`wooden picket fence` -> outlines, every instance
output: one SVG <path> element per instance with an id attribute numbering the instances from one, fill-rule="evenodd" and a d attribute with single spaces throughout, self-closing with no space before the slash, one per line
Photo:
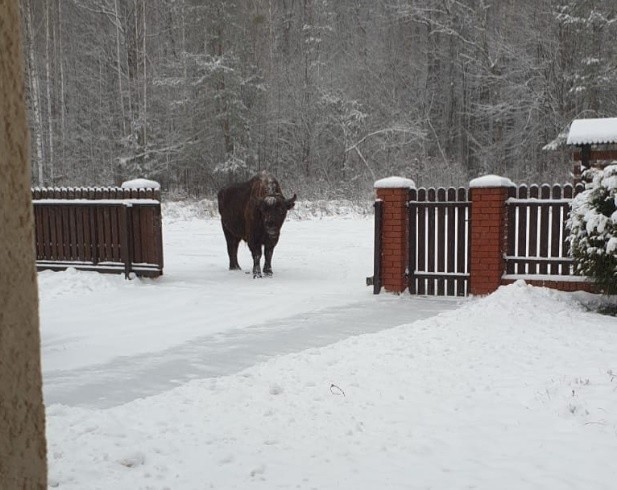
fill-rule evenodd
<path id="1" fill-rule="evenodd" d="M 468 188 L 410 189 L 408 204 L 408 284 L 410 294 L 448 296 L 462 296 L 467 294 L 469 275 L 469 207 Z"/>
<path id="2" fill-rule="evenodd" d="M 573 197 L 584 190 L 584 185 L 545 185 L 487 188 L 424 188 L 416 189 L 384 187 L 376 189 L 378 198 L 375 203 L 375 239 L 374 276 L 367 279 L 367 284 L 373 285 L 375 295 L 384 287 L 389 291 L 400 292 L 407 288 L 411 294 L 439 296 L 464 296 L 470 294 L 482 294 L 522 278 L 532 284 L 570 291 L 575 290 L 596 291 L 593 281 L 577 274 L 569 250 L 569 232 L 566 226 Z"/>
<path id="3" fill-rule="evenodd" d="M 160 191 L 152 189 L 92 188 L 32 188 L 35 223 L 37 269 L 47 269 L 60 270 L 72 267 L 82 270 L 90 270 L 102 272 L 121 272 L 127 276 L 131 273 L 141 276 L 155 277 L 163 274 L 163 257 Z"/>
<path id="4" fill-rule="evenodd" d="M 51 199 L 65 200 L 82 199 L 93 200 L 112 199 L 153 199 L 159 201 L 161 198 L 159 189 L 147 188 L 135 189 L 131 188 L 109 187 L 62 187 L 46 188 L 34 187 L 32 190 L 32 196 L 33 200 Z"/>
<path id="5" fill-rule="evenodd" d="M 507 218 L 506 270 L 507 276 L 570 276 L 574 274 L 573 261 L 569 254 L 568 231 L 565 226 L 573 197 L 584 190 L 583 184 L 545 186 L 533 185 L 529 186 L 523 185 L 511 188 L 506 202 Z"/>

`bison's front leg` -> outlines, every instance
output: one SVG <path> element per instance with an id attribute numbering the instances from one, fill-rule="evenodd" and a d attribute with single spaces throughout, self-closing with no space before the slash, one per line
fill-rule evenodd
<path id="1" fill-rule="evenodd" d="M 272 271 L 271 261 L 273 253 L 274 247 L 274 245 L 265 245 L 264 248 L 265 262 L 263 271 L 266 276 L 272 276 L 273 272 Z"/>
<path id="2" fill-rule="evenodd" d="M 257 244 L 249 244 L 249 248 L 252 254 L 254 263 L 253 268 L 253 277 L 255 278 L 259 277 L 261 279 L 262 275 L 260 264 L 260 262 L 262 255 L 262 249 L 261 245 Z"/>

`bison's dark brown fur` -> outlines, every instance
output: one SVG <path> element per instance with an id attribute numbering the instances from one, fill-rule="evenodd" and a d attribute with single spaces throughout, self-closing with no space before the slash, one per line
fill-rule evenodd
<path id="1" fill-rule="evenodd" d="M 281 227 L 286 217 L 287 211 L 294 207 L 296 195 L 289 199 L 284 198 L 277 180 L 269 174 L 263 172 L 246 182 L 234 184 L 222 189 L 218 193 L 218 205 L 222 220 L 222 225 L 227 244 L 230 271 L 240 269 L 237 258 L 238 245 L 241 240 L 246 241 L 253 256 L 253 277 L 261 277 L 260 261 L 262 254 L 262 246 L 265 257 L 263 272 L 266 275 L 272 275 L 271 261 L 274 248 L 278 242 Z"/>

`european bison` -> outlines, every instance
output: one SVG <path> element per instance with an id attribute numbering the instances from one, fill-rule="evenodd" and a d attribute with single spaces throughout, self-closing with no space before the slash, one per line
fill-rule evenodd
<path id="1" fill-rule="evenodd" d="M 260 266 L 263 245 L 265 258 L 263 272 L 267 277 L 272 275 L 271 261 L 274 248 L 278 242 L 281 227 L 286 217 L 287 211 L 295 206 L 296 194 L 290 199 L 284 198 L 277 180 L 265 171 L 246 182 L 234 184 L 222 189 L 218 193 L 218 205 L 222 220 L 222 225 L 226 240 L 229 259 L 229 270 L 240 270 L 237 258 L 238 245 L 241 239 L 247 242 L 253 257 L 253 277 L 262 277 L 262 272 Z"/>

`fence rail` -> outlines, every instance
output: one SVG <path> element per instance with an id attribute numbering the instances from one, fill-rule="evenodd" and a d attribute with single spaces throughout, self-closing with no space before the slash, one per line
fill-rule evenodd
<path id="1" fill-rule="evenodd" d="M 410 189 L 408 208 L 408 281 L 410 294 L 447 296 L 462 296 L 467 294 L 469 278 L 469 211 L 468 190 L 464 188 L 452 188 L 426 189 Z"/>
<path id="2" fill-rule="evenodd" d="M 163 274 L 163 257 L 160 201 L 156 199 L 158 192 L 151 189 L 145 190 L 107 188 L 103 189 L 41 189 L 32 189 L 35 223 L 37 269 L 61 270 L 68 267 L 105 272 L 123 272 L 127 276 L 132 272 L 138 275 L 154 277 Z"/>

